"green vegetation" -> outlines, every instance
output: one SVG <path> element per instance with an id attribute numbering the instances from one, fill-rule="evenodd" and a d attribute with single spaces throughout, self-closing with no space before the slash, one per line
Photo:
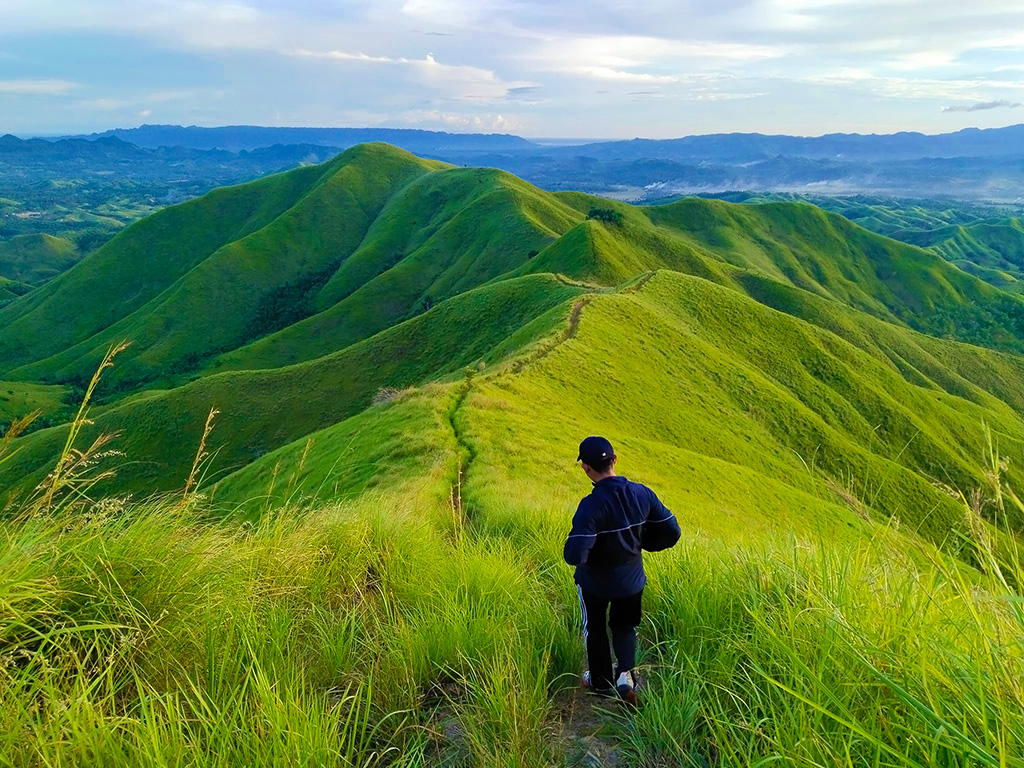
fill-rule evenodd
<path id="1" fill-rule="evenodd" d="M 1020 539 L 1024 525 L 1024 401 L 1022 301 L 965 273 L 931 252 L 886 239 L 802 202 L 748 206 L 692 199 L 650 208 L 601 201 L 614 216 L 590 216 L 596 199 L 577 193 L 547 194 L 497 170 L 450 168 L 372 144 L 320 165 L 214 193 L 141 221 L 73 269 L 0 310 L 0 359 L 9 379 L 8 419 L 70 399 L 72 391 L 22 382 L 35 376 L 74 383 L 86 402 L 71 421 L 0 442 L 0 765 L 252 764 L 557 766 L 592 764 L 586 752 L 607 751 L 623 765 L 1021 766 L 1024 730 Z M 654 487 L 679 519 L 686 536 L 677 550 L 650 557 L 643 642 L 644 706 L 634 714 L 592 703 L 577 692 L 583 659 L 574 589 L 560 552 L 571 514 L 588 483 L 572 461 L 581 436 L 604 433 L 618 447 L 621 473 Z M 129 331 L 136 342 L 106 367 Z"/>
<path id="2" fill-rule="evenodd" d="M 0 275 L 13 281 L 35 286 L 43 283 L 68 269 L 79 261 L 82 255 L 74 243 L 68 240 L 44 234 L 18 236 L 6 241 L 0 241 Z"/>
<path id="3" fill-rule="evenodd" d="M 545 514 L 536 514 L 536 489 L 520 477 L 495 475 L 519 464 L 503 454 L 498 468 L 477 454 L 468 467 L 460 436 L 486 391 L 460 402 L 465 383 L 406 394 L 379 406 L 363 426 L 386 442 L 352 439 L 335 455 L 344 471 L 372 462 L 384 485 L 340 506 L 269 506 L 257 523 L 204 521 L 205 501 L 187 496 L 139 505 L 110 500 L 92 507 L 68 500 L 49 517 L 34 515 L 6 524 L 0 546 L 0 599 L 7 608 L 0 629 L 4 673 L 0 677 L 0 761 L 11 766 L 87 761 L 92 765 L 144 765 L 169 761 L 229 766 L 244 764 L 418 765 L 441 762 L 519 766 L 580 765 L 585 752 L 604 751 L 626 765 L 783 762 L 885 766 L 1017 765 L 1024 740 L 1021 635 L 1024 624 L 1013 588 L 1024 572 L 998 570 L 976 511 L 961 509 L 975 524 L 967 541 L 988 575 L 954 564 L 906 532 L 865 522 L 835 494 L 804 499 L 848 535 L 823 538 L 808 532 L 772 533 L 735 516 L 731 526 L 677 504 L 687 518 L 685 543 L 650 559 L 642 662 L 644 706 L 633 715 L 587 701 L 576 691 L 582 653 L 573 587 L 559 550 L 572 508 L 562 501 L 585 492 L 585 480 L 567 457 L 547 456 L 556 476 L 570 478 Z M 621 448 L 624 471 L 647 470 L 643 440 Z M 997 490 L 1010 506 L 995 457 L 987 504 L 999 509 Z M 678 457 L 664 456 L 661 470 L 678 466 Z M 535 432 L 522 421 L 518 438 Z"/>
<path id="4" fill-rule="evenodd" d="M 0 370 L 9 378 L 81 385 L 106 348 L 126 337 L 135 343 L 107 384 L 105 397 L 146 387 L 179 384 L 193 374 L 277 367 L 311 360 L 346 348 L 467 290 L 517 274 L 552 272 L 611 288 L 645 271 L 668 268 L 742 289 L 744 273 L 762 274 L 927 333 L 1015 351 L 1024 345 L 1024 302 L 952 266 L 934 254 L 879 237 L 812 206 L 798 204 L 734 205 L 692 198 L 663 206 L 637 208 L 577 193 L 548 194 L 498 170 L 454 168 L 425 161 L 383 144 L 357 146 L 327 163 L 220 190 L 138 222 L 85 260 L 81 267 L 0 310 Z M 597 209 L 616 223 L 587 216 Z"/>
<path id="5" fill-rule="evenodd" d="M 33 425 L 37 428 L 47 425 L 62 423 L 70 419 L 72 406 L 68 402 L 77 399 L 78 393 L 68 387 L 11 381 L 0 381 L 0 434 L 5 434 L 13 421 L 30 413 L 40 414 Z"/>
<path id="6" fill-rule="evenodd" d="M 838 213 L 864 228 L 897 240 L 933 251 L 965 271 L 1003 290 L 1020 294 L 1024 281 L 1024 227 L 1018 217 L 1021 212 L 1019 206 L 984 205 L 940 200 L 907 200 L 861 196 L 843 197 L 786 194 L 727 193 L 717 197 L 730 201 L 751 203 L 807 201 L 824 209 Z"/>
<path id="7" fill-rule="evenodd" d="M 581 290 L 546 275 L 509 280 L 462 295 L 369 340 L 308 363 L 273 370 L 218 374 L 160 394 L 132 399 L 101 410 L 85 433 L 89 440 L 103 433 L 123 433 L 120 444 L 133 461 L 119 473 L 111 490 L 143 493 L 182 487 L 189 472 L 193 454 L 181 447 L 197 445 L 210 408 L 221 410 L 214 435 L 215 457 L 209 469 L 212 478 L 237 469 L 273 450 L 355 414 L 370 405 L 376 392 L 383 387 L 404 387 L 462 371 L 465 366 L 500 360 L 501 344 L 512 335 L 529 340 L 522 330 L 525 325 L 530 335 L 550 329 L 550 322 L 530 323 Z M 22 441 L 21 451 L 3 470 L 10 476 L 22 476 L 21 485 L 31 486 L 42 479 L 51 457 L 65 441 L 66 428 L 60 427 L 31 434 Z"/>

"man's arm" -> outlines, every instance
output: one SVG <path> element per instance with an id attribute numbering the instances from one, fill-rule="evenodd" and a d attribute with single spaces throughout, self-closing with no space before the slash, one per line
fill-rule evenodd
<path id="1" fill-rule="evenodd" d="M 670 548 L 676 544 L 681 537 L 681 530 L 678 522 L 672 513 L 667 509 L 654 492 L 648 489 L 650 496 L 650 504 L 648 514 L 642 529 L 642 548 L 647 551 L 655 552 Z"/>
<path id="2" fill-rule="evenodd" d="M 573 518 L 572 527 L 564 546 L 564 560 L 570 565 L 580 565 L 586 563 L 590 551 L 593 547 L 596 539 L 596 524 L 587 499 L 582 499 Z"/>

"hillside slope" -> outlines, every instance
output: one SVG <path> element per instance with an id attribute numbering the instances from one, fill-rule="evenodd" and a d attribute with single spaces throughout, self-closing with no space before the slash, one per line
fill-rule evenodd
<path id="1" fill-rule="evenodd" d="M 147 394 L 101 410 L 85 435 L 116 432 L 123 435 L 119 443 L 130 460 L 106 491 L 146 493 L 179 489 L 187 476 L 209 410 L 219 409 L 214 437 L 215 458 L 208 469 L 211 478 L 243 466 L 274 449 L 366 409 L 379 389 L 406 387 L 455 373 L 467 366 L 502 358 L 510 352 L 502 343 L 511 338 L 511 349 L 550 329 L 554 320 L 547 313 L 581 292 L 549 276 L 530 276 L 478 289 L 438 305 L 430 311 L 339 352 L 308 363 L 266 371 L 231 372 L 208 377 L 167 392 Z M 40 481 L 65 440 L 66 426 L 41 431 L 20 439 L 20 452 L 1 468 L 0 488 L 16 485 L 23 491 Z"/>
<path id="2" fill-rule="evenodd" d="M 893 233 L 893 237 L 906 242 L 928 248 L 940 254 L 950 261 L 998 286 L 1017 291 L 1021 290 L 1019 283 L 1024 279 L 1024 222 L 1015 217 L 1001 220 L 988 220 L 965 225 L 944 227 L 931 230 L 901 230 Z"/>
<path id="3" fill-rule="evenodd" d="M 19 377 L 81 377 L 113 340 L 134 340 L 137 354 L 121 375 L 137 379 L 151 378 L 260 333 L 252 324 L 277 322 L 272 313 L 261 312 L 261 302 L 273 301 L 274 293 L 295 282 L 330 273 L 357 246 L 391 190 L 438 165 L 395 150 L 360 146 L 321 166 L 311 166 L 236 187 L 221 189 L 194 201 L 168 208 L 138 223 L 87 258 L 80 267 L 0 313 L 0 361 L 6 370 L 24 366 Z"/>
<path id="4" fill-rule="evenodd" d="M 363 145 L 325 164 L 218 191 L 139 222 L 61 277 L 0 310 L 0 371 L 9 378 L 81 385 L 108 346 L 125 338 L 135 342 L 105 385 L 108 393 L 181 383 L 189 377 L 218 371 L 270 368 L 312 360 L 368 338 L 448 298 L 488 282 L 516 275 L 548 272 L 611 288 L 645 271 L 667 269 L 702 277 L 745 293 L 745 276 L 760 275 L 930 334 L 1008 350 L 1024 350 L 1024 301 L 954 267 L 932 253 L 877 236 L 810 205 L 791 203 L 746 206 L 693 198 L 662 206 L 638 208 L 578 193 L 548 194 L 498 170 L 453 168 L 421 160 L 387 145 Z"/>
<path id="5" fill-rule="evenodd" d="M 14 282 L 37 286 L 67 270 L 81 259 L 81 255 L 74 243 L 66 239 L 44 234 L 37 235 L 22 235 L 0 242 L 0 278 L 5 278 Z"/>
<path id="6" fill-rule="evenodd" d="M 794 531 L 841 536 L 848 517 L 834 518 L 829 504 L 848 504 L 847 513 L 893 519 L 940 544 L 964 523 L 961 509 L 936 483 L 971 489 L 982 482 L 976 467 L 985 450 L 983 423 L 997 425 L 1001 449 L 1011 456 L 1024 455 L 1024 416 L 997 395 L 1024 405 L 1024 361 L 917 334 L 821 300 L 849 323 L 867 322 L 861 338 L 851 341 L 702 279 L 665 271 L 625 292 L 593 295 L 568 318 L 568 305 L 561 312 L 567 330 L 523 351 L 517 359 L 464 384 L 420 392 L 369 410 L 266 455 L 218 483 L 214 496 L 224 504 L 245 504 L 251 508 L 350 498 L 373 486 L 392 488 L 417 471 L 418 454 L 396 435 L 416 433 L 415 423 L 449 419 L 466 461 L 459 487 L 466 506 L 500 529 L 504 516 L 545 518 L 572 506 L 574 447 L 583 434 L 606 433 L 630 460 L 629 475 L 662 489 L 668 501 L 691 526 L 719 536 L 757 537 L 758 532 Z M 957 358 L 968 376 L 991 367 L 1013 379 L 991 381 L 994 392 L 970 382 L 942 357 Z"/>

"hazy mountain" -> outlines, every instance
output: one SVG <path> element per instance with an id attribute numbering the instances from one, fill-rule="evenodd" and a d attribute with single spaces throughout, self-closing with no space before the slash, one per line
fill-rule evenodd
<path id="1" fill-rule="evenodd" d="M 191 126 L 187 127 L 171 125 L 144 125 L 136 128 L 111 130 L 77 138 L 92 140 L 115 137 L 144 148 L 179 147 L 208 150 L 215 149 L 234 151 L 251 150 L 278 144 L 305 144 L 343 148 L 366 142 L 384 141 L 419 154 L 526 149 L 535 145 L 521 137 L 504 134 L 469 134 L 440 132 L 412 129 L 374 128 L 285 128 L 250 126 L 229 126 L 209 128 Z"/>

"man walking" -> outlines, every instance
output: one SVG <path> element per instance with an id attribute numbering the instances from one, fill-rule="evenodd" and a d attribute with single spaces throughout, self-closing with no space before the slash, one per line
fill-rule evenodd
<path id="1" fill-rule="evenodd" d="M 564 560 L 575 567 L 575 581 L 578 587 L 589 667 L 582 680 L 584 687 L 596 693 L 611 695 L 614 688 L 625 702 L 635 705 L 637 698 L 634 670 L 637 644 L 636 628 L 641 620 L 641 596 L 647 580 L 643 569 L 641 550 L 658 551 L 672 547 L 681 537 L 680 527 L 673 515 L 649 488 L 616 475 L 615 466 L 617 458 L 610 442 L 603 437 L 589 436 L 581 442 L 577 459 L 594 486 L 590 494 L 580 501 L 564 549 Z M 610 627 L 617 665 L 613 672 L 606 625 Z"/>

